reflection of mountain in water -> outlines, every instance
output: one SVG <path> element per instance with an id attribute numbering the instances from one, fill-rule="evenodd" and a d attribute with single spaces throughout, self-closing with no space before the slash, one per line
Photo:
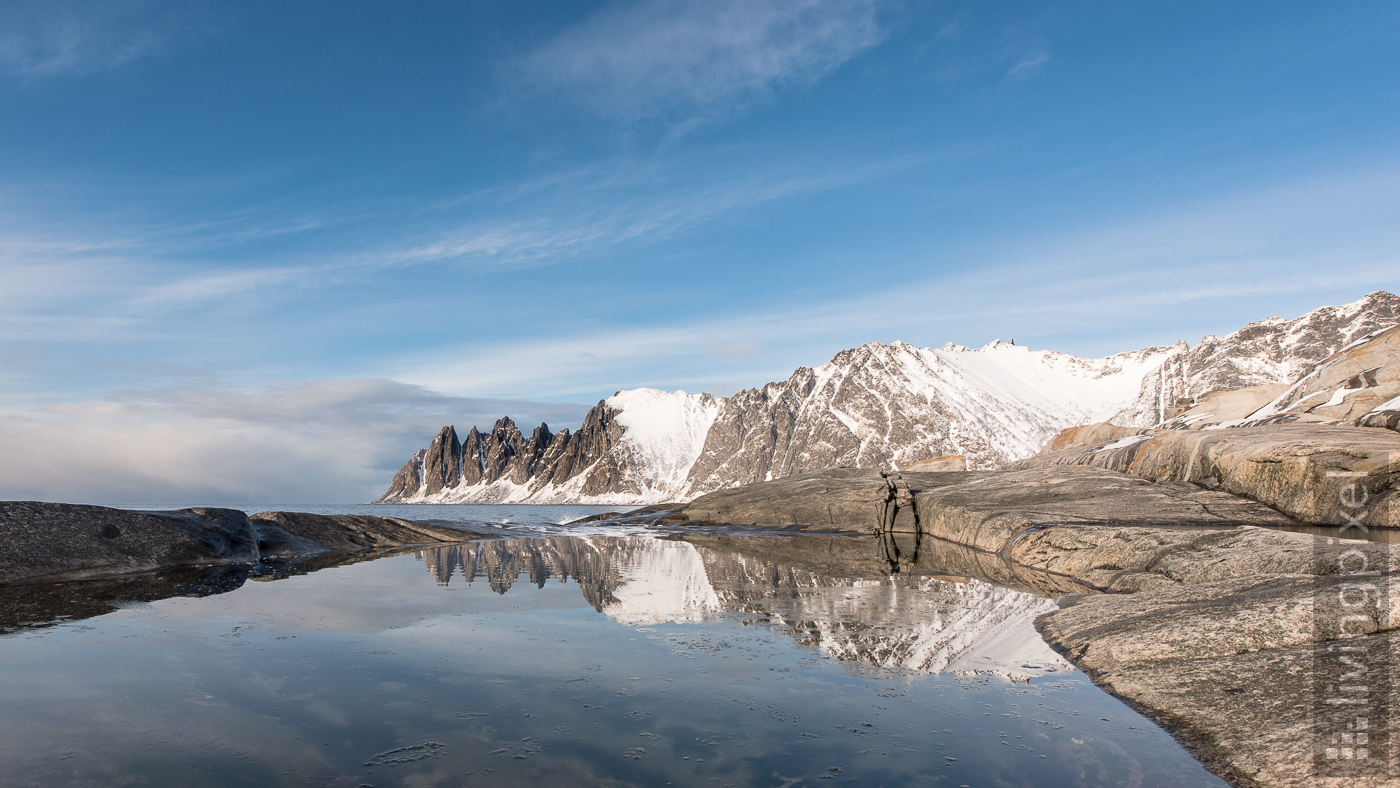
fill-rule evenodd
<path id="1" fill-rule="evenodd" d="M 772 539 L 690 542 L 652 537 L 569 536 L 480 542 L 423 550 L 418 554 L 441 585 L 448 583 L 459 568 L 468 583 L 484 578 L 492 589 L 503 595 L 521 575 L 542 588 L 547 579 L 575 579 L 588 603 L 620 623 L 633 626 L 695 621 L 722 610 L 757 616 L 806 645 L 818 647 L 838 659 L 874 666 L 934 672 L 969 673 L 993 672 L 1017 679 L 1071 668 L 1043 643 L 1030 624 L 1036 616 L 1055 607 L 1048 599 L 973 579 L 891 573 L 872 560 L 842 559 L 827 541 L 808 538 L 784 541 L 782 557 L 775 557 Z M 840 539 L 839 547 L 872 546 L 869 541 Z M 806 545 L 819 556 L 804 562 L 799 556 Z"/>

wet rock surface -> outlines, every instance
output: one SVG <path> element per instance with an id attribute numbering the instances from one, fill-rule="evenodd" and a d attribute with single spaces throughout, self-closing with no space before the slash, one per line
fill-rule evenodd
<path id="1" fill-rule="evenodd" d="M 411 544 L 463 541 L 473 536 L 451 528 L 393 518 L 275 512 L 249 516 L 238 510 L 209 508 L 143 512 L 88 505 L 17 501 L 0 502 L 0 584 L 64 581 L 111 576 L 185 566 L 253 563 L 266 559 L 284 559 L 330 551 L 393 547 Z"/>

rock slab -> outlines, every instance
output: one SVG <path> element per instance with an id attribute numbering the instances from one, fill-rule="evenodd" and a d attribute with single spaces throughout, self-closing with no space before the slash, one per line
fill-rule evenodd
<path id="1" fill-rule="evenodd" d="M 473 536 L 450 528 L 392 518 L 276 512 L 250 516 L 232 509 L 194 508 L 175 511 L 132 511 L 99 506 L 25 501 L 0 501 L 0 584 L 64 581 L 111 576 L 174 567 L 256 562 L 268 558 L 286 558 L 326 552 L 469 540 Z"/>

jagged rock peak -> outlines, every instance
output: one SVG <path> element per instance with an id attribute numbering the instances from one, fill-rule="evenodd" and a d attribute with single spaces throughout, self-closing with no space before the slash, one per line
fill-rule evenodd
<path id="1" fill-rule="evenodd" d="M 660 502 L 680 496 L 689 470 L 724 399 L 708 394 L 692 394 L 644 388 L 620 392 L 594 405 L 576 433 L 566 429 L 554 434 L 543 422 L 527 440 L 509 417 L 500 418 L 484 436 L 473 427 L 459 452 L 459 476 L 454 480 L 431 481 L 437 468 L 451 468 L 449 428 L 445 428 L 425 453 L 426 461 L 404 472 L 381 501 L 430 502 L 512 502 L 591 501 L 606 503 Z"/>

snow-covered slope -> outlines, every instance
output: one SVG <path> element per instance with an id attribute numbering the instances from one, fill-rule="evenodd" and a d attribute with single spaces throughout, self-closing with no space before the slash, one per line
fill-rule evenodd
<path id="1" fill-rule="evenodd" d="M 1174 415 L 1180 401 L 1211 392 L 1286 381 L 1363 335 L 1400 322 L 1400 297 L 1379 291 L 1351 304 L 1321 308 L 1292 321 L 1271 317 L 1223 337 L 1207 336 L 1193 348 L 1184 342 L 1091 359 L 999 341 L 974 349 L 951 344 L 935 349 L 901 343 L 864 345 L 843 351 L 818 368 L 800 367 L 787 379 L 725 397 L 648 389 L 621 391 L 594 407 L 577 433 L 552 433 L 542 424 L 527 440 L 509 419 L 501 419 L 488 434 L 472 429 L 463 443 L 450 426 L 400 470 L 381 502 L 497 502 L 642 504 L 685 500 L 718 489 L 834 466 L 901 468 L 937 456 L 965 455 L 970 468 L 987 468 L 1032 455 L 1063 428 L 1109 420 L 1125 426 L 1150 426 Z"/>
<path id="2" fill-rule="evenodd" d="M 942 455 L 965 454 L 971 467 L 988 467 L 1033 453 L 1062 428 L 1108 417 L 1136 394 L 1146 373 L 1156 368 L 1172 348 L 1150 348 L 1100 359 L 1089 359 L 997 341 L 975 350 L 951 344 L 935 350 L 904 344 L 869 344 L 842 352 L 818 369 L 799 368 L 788 380 L 735 394 L 724 403 L 690 475 L 690 495 L 832 466 L 899 467 Z"/>
<path id="3" fill-rule="evenodd" d="M 614 420 L 624 428 L 623 439 L 637 465 L 645 473 L 654 489 L 673 495 L 681 493 L 691 468 L 701 451 L 710 428 L 723 403 L 722 399 L 706 394 L 690 395 L 683 391 L 672 393 L 649 388 L 617 392 L 604 403 L 618 412 Z"/>

